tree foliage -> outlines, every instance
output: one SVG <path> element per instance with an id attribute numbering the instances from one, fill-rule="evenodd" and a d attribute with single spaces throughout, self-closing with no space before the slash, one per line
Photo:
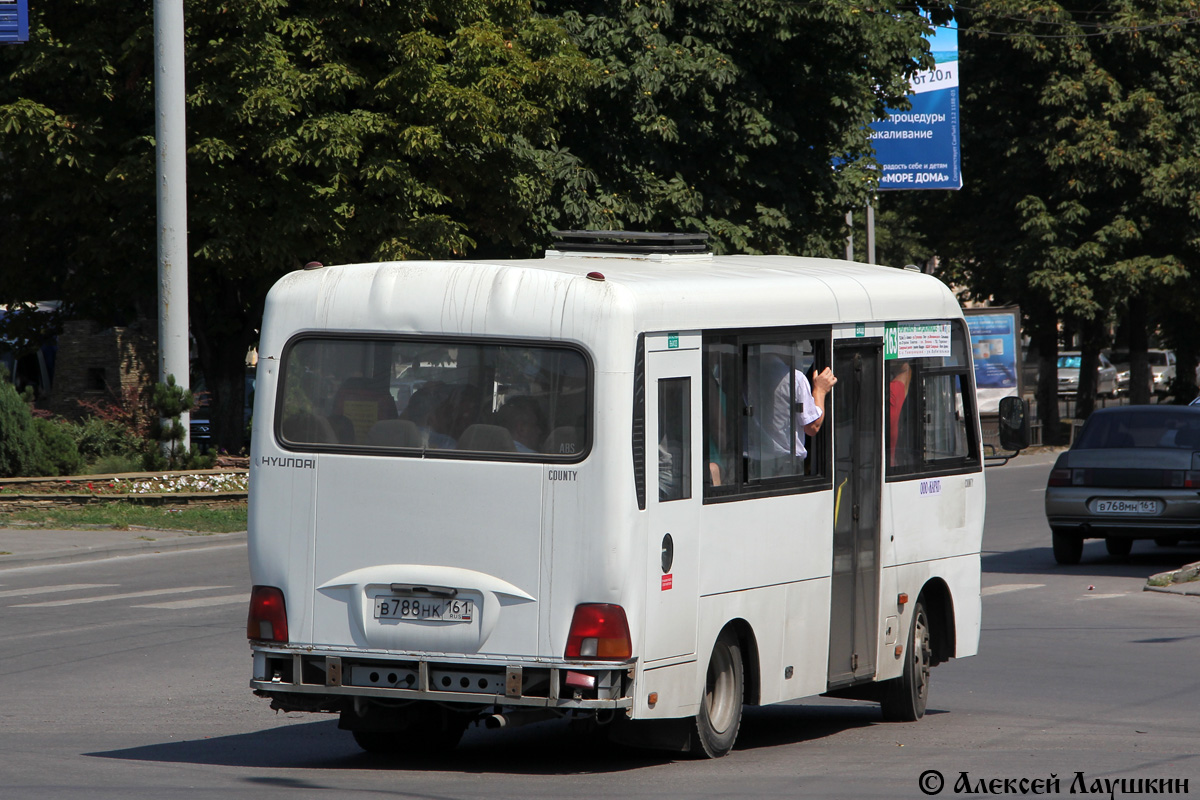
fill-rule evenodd
<path id="1" fill-rule="evenodd" d="M 703 0 L 594 0 L 588 3 L 546 0 L 542 8 L 557 15 L 593 65 L 599 78 L 582 105 L 563 120 L 562 148 L 554 165 L 560 187 L 545 215 L 560 227 L 708 231 L 719 251 L 840 255 L 844 246 L 846 209 L 863 206 L 874 179 L 866 124 L 882 116 L 885 106 L 904 105 L 911 73 L 932 63 L 923 37 L 931 23 L 916 5 L 883 3 L 869 7 L 843 0 L 825 3 L 707 1 Z M 934 19 L 945 20 L 948 12 L 933 10 Z"/>
<path id="2" fill-rule="evenodd" d="M 532 15 L 526 2 L 353 0 L 194 0 L 187 5 L 189 270 L 192 326 L 207 384 L 219 409 L 223 444 L 235 443 L 241 432 L 242 360 L 253 341 L 265 291 L 279 276 L 314 259 L 328 263 L 393 258 L 453 257 L 479 245 L 527 247 L 535 209 L 550 190 L 540 153 L 554 143 L 553 118 L 587 80 L 588 68 L 555 22 Z M 0 51 L 0 142 L 11 189 L 0 193 L 0 216 L 7 224 L 4 293 L 13 300 L 66 299 L 75 313 L 114 323 L 139 314 L 153 319 L 156 291 L 152 21 L 148 5 L 131 9 L 107 0 L 83 0 L 72 5 L 40 4 L 31 10 L 31 43 Z"/>
<path id="3" fill-rule="evenodd" d="M 186 6 L 190 314 L 206 388 L 213 396 L 220 445 L 236 448 L 242 425 L 243 357 L 254 341 L 264 293 L 279 276 L 306 263 L 535 253 L 552 227 L 708 230 L 720 251 L 841 254 L 845 209 L 862 205 L 873 182 L 866 124 L 903 101 L 911 72 L 932 63 L 921 34 L 950 14 L 939 4 L 794 3 L 781 0 L 588 0 L 391 0 L 189 0 Z M 0 145 L 8 180 L 0 196 L 8 259 L 0 268 L 0 300 L 63 299 L 65 312 L 111 324 L 156 316 L 152 9 L 104 0 L 79 0 L 71 5 L 40 3 L 31 9 L 31 43 L 0 51 Z"/>
<path id="4" fill-rule="evenodd" d="M 1020 303 L 1042 355 L 1039 405 L 1056 419 L 1054 361 L 1060 325 L 1080 333 L 1084 351 L 1080 414 L 1085 416 L 1094 393 L 1095 359 L 1111 325 L 1142 332 L 1140 370 L 1144 370 L 1145 329 L 1161 325 L 1168 336 L 1169 314 L 1161 312 L 1180 303 L 1196 305 L 1187 278 L 1196 261 L 1200 195 L 1195 188 L 1200 170 L 1200 48 L 1195 0 L 1120 1 L 1084 9 L 1018 0 L 989 0 L 962 10 L 960 17 L 964 189 L 960 192 L 900 199 L 924 225 L 931 252 L 942 257 L 943 277 L 970 288 L 974 297 Z M 1145 385 L 1135 371 L 1133 387 Z"/>

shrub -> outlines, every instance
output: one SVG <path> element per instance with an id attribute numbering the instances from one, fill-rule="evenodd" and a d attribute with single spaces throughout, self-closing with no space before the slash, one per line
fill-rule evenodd
<path id="1" fill-rule="evenodd" d="M 110 457 L 140 461 L 144 448 L 144 440 L 120 421 L 98 417 L 89 417 L 72 425 L 70 429 L 81 457 L 88 463 L 94 463 Z"/>
<path id="2" fill-rule="evenodd" d="M 141 471 L 143 467 L 142 455 L 134 456 L 128 455 L 109 455 L 101 457 L 90 464 L 86 471 L 90 474 L 105 475 Z"/>
<path id="3" fill-rule="evenodd" d="M 18 394 L 14 386 L 8 379 L 8 371 L 0 364 L 0 477 L 15 477 L 35 474 L 44 456 L 42 442 L 34 427 L 34 419 L 29 406 Z"/>
<path id="4" fill-rule="evenodd" d="M 42 418 L 33 418 L 33 427 L 42 445 L 38 459 L 33 466 L 32 475 L 73 475 L 79 473 L 83 465 L 83 461 L 66 424 Z"/>

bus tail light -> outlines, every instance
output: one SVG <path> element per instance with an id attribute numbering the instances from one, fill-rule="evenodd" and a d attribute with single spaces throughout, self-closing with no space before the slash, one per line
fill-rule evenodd
<path id="1" fill-rule="evenodd" d="M 252 640 L 256 640 L 285 643 L 289 642 L 287 618 L 283 593 L 279 588 L 268 586 L 254 586 L 251 595 L 247 625 L 247 637 Z"/>
<path id="2" fill-rule="evenodd" d="M 580 604 L 575 609 L 567 641 L 565 657 L 571 659 L 606 660 L 623 660 L 632 657 L 632 643 L 626 615 L 621 606 L 612 604 Z"/>

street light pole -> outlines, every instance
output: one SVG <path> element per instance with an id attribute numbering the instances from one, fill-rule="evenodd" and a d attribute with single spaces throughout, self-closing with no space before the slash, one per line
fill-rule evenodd
<path id="1" fill-rule="evenodd" d="M 190 362 L 188 304 L 186 172 L 184 23 L 183 0 L 154 0 L 154 13 L 157 212 L 158 294 L 158 381 L 166 384 L 168 375 L 174 375 L 176 384 L 184 389 L 190 388 L 189 369 Z M 180 416 L 185 434 L 183 442 L 184 453 L 190 448 L 189 432 L 190 411 Z"/>

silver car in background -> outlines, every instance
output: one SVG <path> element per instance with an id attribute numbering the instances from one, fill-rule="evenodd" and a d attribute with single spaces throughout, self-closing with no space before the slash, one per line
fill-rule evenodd
<path id="1" fill-rule="evenodd" d="M 1074 395 L 1078 393 L 1079 385 L 1079 377 L 1082 355 L 1079 351 L 1059 351 L 1057 362 L 1058 395 Z M 1104 353 L 1098 353 L 1096 395 L 1115 396 L 1117 392 L 1117 371 Z"/>
<path id="2" fill-rule="evenodd" d="M 1081 558 L 1084 539 L 1103 538 L 1110 555 L 1127 556 L 1135 539 L 1153 539 L 1160 544 L 1174 544 L 1181 538 L 1200 538 L 1200 406 L 1139 405 L 1114 407 L 1095 411 L 1088 419 L 1071 449 L 1061 454 L 1049 476 L 1045 497 L 1045 513 L 1052 532 L 1053 555 L 1059 564 L 1077 564 Z"/>

